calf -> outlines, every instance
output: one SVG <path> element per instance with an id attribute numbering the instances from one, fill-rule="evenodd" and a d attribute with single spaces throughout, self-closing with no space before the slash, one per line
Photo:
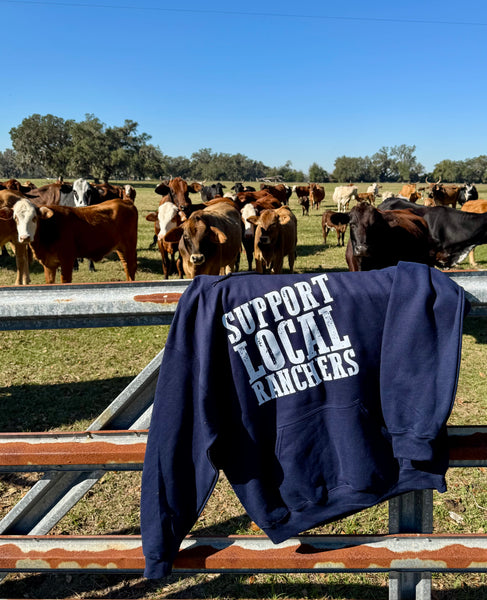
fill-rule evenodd
<path id="1" fill-rule="evenodd" d="M 345 234 L 348 224 L 348 215 L 345 213 L 338 212 L 331 210 L 326 210 L 322 216 L 322 228 L 324 244 L 327 244 L 327 236 L 331 229 L 335 229 L 337 236 L 337 246 L 344 246 L 344 240 Z"/>
<path id="2" fill-rule="evenodd" d="M 82 256 L 97 262 L 113 251 L 117 253 L 123 265 L 127 280 L 134 281 L 137 264 L 137 228 L 138 216 L 136 207 L 132 202 L 118 199 L 109 200 L 97 205 L 85 207 L 42 206 L 38 207 L 27 199 L 21 199 L 13 206 L 13 213 L 17 226 L 19 243 L 30 243 L 35 256 L 44 267 L 46 283 L 55 283 L 57 267 L 61 268 L 61 283 L 71 283 L 74 259 Z"/>
<path id="3" fill-rule="evenodd" d="M 436 246 L 435 265 L 442 268 L 450 268 L 465 259 L 469 253 L 475 246 L 487 243 L 487 214 L 475 214 L 457 210 L 444 206 L 430 207 L 417 205 L 402 199 L 392 198 L 381 203 L 378 208 L 384 210 L 408 209 L 415 214 L 423 217 L 427 224 L 432 238 Z"/>
<path id="4" fill-rule="evenodd" d="M 154 223 L 154 230 L 157 243 L 161 256 L 162 267 L 164 279 L 166 279 L 177 270 L 179 277 L 183 278 L 183 273 L 181 264 L 181 260 L 176 260 L 176 253 L 178 249 L 178 242 L 168 242 L 164 241 L 165 234 L 182 223 L 180 212 L 174 203 L 168 201 L 160 204 L 157 212 L 152 212 L 146 215 L 146 220 Z"/>
<path id="5" fill-rule="evenodd" d="M 256 227 L 255 235 L 254 252 L 257 273 L 265 273 L 268 268 L 275 274 L 282 273 L 284 256 L 288 256 L 289 269 L 292 274 L 296 257 L 297 235 L 297 219 L 288 206 L 284 206 L 277 209 L 266 209 L 258 216 L 248 218 Z"/>
<path id="6" fill-rule="evenodd" d="M 173 243 L 178 242 L 178 248 L 181 256 L 184 273 L 189 279 L 201 274 L 216 275 L 232 271 L 237 267 L 242 243 L 242 227 L 241 216 L 238 210 L 226 202 L 219 202 L 208 206 L 202 210 L 197 210 L 178 226 L 170 230 L 163 238 L 164 242 Z"/>
<path id="7" fill-rule="evenodd" d="M 404 210 L 386 211 L 381 211 L 368 204 L 360 203 L 353 207 L 348 215 L 350 227 L 350 237 L 346 251 L 346 261 L 350 271 L 367 271 L 396 265 L 400 261 L 418 262 L 432 266 L 435 261 L 427 224 L 421 217 Z"/>
<path id="8" fill-rule="evenodd" d="M 374 205 L 375 201 L 375 196 L 373 193 L 367 192 L 357 193 L 357 201 L 360 202 L 365 202 L 369 204 Z"/>

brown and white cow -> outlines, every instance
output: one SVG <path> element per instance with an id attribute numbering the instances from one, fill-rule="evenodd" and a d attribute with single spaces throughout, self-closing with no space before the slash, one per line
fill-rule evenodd
<path id="1" fill-rule="evenodd" d="M 61 272 L 61 283 L 71 283 L 74 260 L 80 256 L 97 262 L 114 250 L 120 258 L 128 281 L 134 281 L 137 265 L 137 234 L 138 214 L 135 205 L 130 201 L 116 199 L 106 201 L 97 205 L 84 207 L 44 206 L 37 207 L 30 200 L 21 198 L 13 207 L 13 214 L 17 227 L 19 243 L 29 243 L 37 259 L 44 267 L 46 283 L 55 283 L 56 271 L 60 266 Z"/>
<path id="2" fill-rule="evenodd" d="M 263 211 L 257 217 L 251 217 L 247 219 L 256 226 L 254 248 L 254 254 L 257 272 L 264 273 L 269 269 L 275 274 L 282 272 L 284 257 L 288 257 L 289 271 L 293 273 L 296 256 L 297 236 L 297 219 L 288 206 L 284 206 L 277 209 L 267 209 Z"/>
<path id="3" fill-rule="evenodd" d="M 177 177 L 170 180 L 163 181 L 157 185 L 154 192 L 162 196 L 168 196 L 171 201 L 181 210 L 187 214 L 192 202 L 189 194 L 199 192 L 201 189 L 201 184 L 197 183 L 188 184 L 185 180 L 180 177 Z"/>
<path id="4" fill-rule="evenodd" d="M 9 241 L 14 248 L 16 263 L 16 276 L 15 285 L 26 285 L 30 283 L 29 259 L 29 247 L 27 243 L 19 243 L 16 223 L 13 217 L 13 207 L 19 199 L 23 197 L 22 193 L 15 190 L 7 189 L 0 191 L 0 246 L 5 246 Z"/>
<path id="5" fill-rule="evenodd" d="M 312 208 L 318 210 L 322 201 L 324 200 L 325 196 L 325 191 L 324 187 L 316 183 L 309 183 L 309 197 L 310 203 Z"/>
<path id="6" fill-rule="evenodd" d="M 327 244 L 327 237 L 329 232 L 333 229 L 336 231 L 337 237 L 337 246 L 344 246 L 344 239 L 348 223 L 348 214 L 326 209 L 322 216 L 322 231 L 324 244 Z"/>
<path id="7" fill-rule="evenodd" d="M 195 211 L 180 225 L 170 230 L 163 238 L 166 243 L 177 243 L 182 262 L 184 273 L 189 279 L 203 274 L 212 275 L 224 274 L 236 269 L 240 256 L 242 241 L 242 224 L 240 212 L 229 203 L 225 202 L 218 202 L 208 206 L 204 209 Z"/>
<path id="8" fill-rule="evenodd" d="M 182 221 L 181 215 L 179 210 L 172 201 L 167 201 L 160 204 L 157 212 L 151 212 L 146 215 L 146 220 L 154 223 L 154 230 L 157 243 L 161 256 L 162 268 L 165 280 L 177 270 L 179 277 L 182 278 L 183 274 L 180 260 L 176 261 L 176 254 L 178 250 L 178 242 L 168 242 L 164 241 L 164 236 L 172 229 L 181 225 Z"/>
<path id="9" fill-rule="evenodd" d="M 434 262 L 433 242 L 430 237 L 427 223 L 422 217 L 406 210 L 381 211 L 366 203 L 360 203 L 353 207 L 348 215 L 350 230 L 350 237 L 346 250 L 346 260 L 350 271 L 367 271 L 396 265 L 400 261 L 418 262 L 433 266 Z"/>

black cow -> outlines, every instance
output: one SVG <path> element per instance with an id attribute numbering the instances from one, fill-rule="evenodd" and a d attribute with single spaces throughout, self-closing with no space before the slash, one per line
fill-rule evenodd
<path id="1" fill-rule="evenodd" d="M 474 184 L 465 184 L 460 190 L 458 197 L 458 202 L 462 207 L 467 201 L 476 200 L 478 199 L 478 192 Z"/>
<path id="2" fill-rule="evenodd" d="M 350 231 L 350 237 L 346 250 L 346 260 L 350 271 L 367 271 L 397 265 L 399 261 L 418 262 L 433 266 L 434 258 L 427 224 L 421 217 L 405 210 L 380 211 L 371 205 L 364 203 L 358 203 L 347 215 L 343 213 L 343 218 L 349 221 Z"/>
<path id="3" fill-rule="evenodd" d="M 218 183 L 207 186 L 202 185 L 200 192 L 202 202 L 207 202 L 213 199 L 218 196 L 219 197 L 223 197 L 223 190 L 225 186 L 218 182 Z"/>
<path id="4" fill-rule="evenodd" d="M 379 205 L 379 209 L 384 211 L 389 210 L 406 209 L 423 218 L 428 225 L 431 237 L 436 244 L 435 257 L 435 265 L 442 268 L 450 268 L 465 259 L 469 252 L 478 245 L 487 244 L 487 213 L 479 214 L 464 212 L 444 206 L 429 207 L 416 205 L 398 198 L 390 198 Z"/>

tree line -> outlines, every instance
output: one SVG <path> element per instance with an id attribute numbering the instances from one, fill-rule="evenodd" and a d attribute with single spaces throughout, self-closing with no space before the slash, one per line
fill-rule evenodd
<path id="1" fill-rule="evenodd" d="M 158 179 L 178 176 L 193 180 L 255 181 L 259 179 L 277 177 L 282 181 L 347 182 L 415 182 L 428 177 L 446 182 L 487 183 L 487 155 L 461 161 L 443 160 L 428 174 L 415 156 L 416 146 L 402 145 L 382 148 L 372 156 L 358 157 L 341 156 L 336 158 L 333 172 L 329 173 L 314 161 L 307 173 L 293 168 L 291 160 L 274 168 L 244 155 L 213 152 L 211 148 L 203 148 L 193 153 L 190 157 L 165 155 L 159 147 L 149 143 L 151 135 L 138 132 L 138 123 L 126 119 L 122 126 L 107 126 L 92 114 L 85 115 L 84 121 L 78 122 L 51 115 L 32 114 L 9 131 L 13 147 L 0 152 L 0 177 L 58 178 L 85 177 L 105 181 L 117 179 L 128 180 Z"/>

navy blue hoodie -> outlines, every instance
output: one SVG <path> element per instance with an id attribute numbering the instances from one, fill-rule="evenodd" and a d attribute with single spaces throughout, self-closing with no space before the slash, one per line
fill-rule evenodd
<path id="1" fill-rule="evenodd" d="M 345 272 L 285 275 L 234 274 L 226 277 L 196 276 L 179 302 L 166 345 L 157 386 L 142 479 L 141 528 L 147 578 L 168 576 L 181 542 L 189 532 L 206 503 L 222 469 L 251 519 L 276 543 L 311 528 L 355 512 L 407 491 L 430 488 L 443 492 L 448 461 L 446 425 L 455 396 L 460 361 L 462 329 L 465 305 L 463 289 L 441 272 L 421 264 L 401 263 L 396 267 L 367 272 Z"/>

